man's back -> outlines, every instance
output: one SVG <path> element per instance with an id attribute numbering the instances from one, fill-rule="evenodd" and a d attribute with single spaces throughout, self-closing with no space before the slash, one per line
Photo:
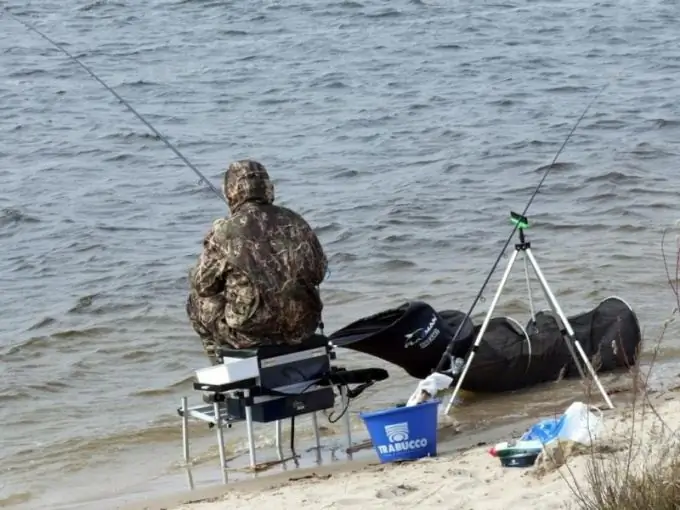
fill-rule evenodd
<path id="1" fill-rule="evenodd" d="M 315 331 L 321 319 L 322 304 L 318 289 L 325 275 L 327 261 L 318 239 L 312 229 L 300 215 L 286 208 L 273 205 L 274 192 L 266 170 L 256 162 L 243 161 L 232 164 L 225 177 L 224 191 L 233 216 L 215 222 L 204 243 L 204 251 L 192 276 L 192 291 L 195 301 L 218 300 L 219 306 L 223 304 L 224 315 L 210 320 L 223 320 L 213 327 L 202 324 L 197 329 L 196 318 L 201 313 L 188 311 L 196 330 L 209 330 L 215 342 L 231 344 L 236 347 L 245 347 L 263 342 L 286 343 L 297 343 Z"/>

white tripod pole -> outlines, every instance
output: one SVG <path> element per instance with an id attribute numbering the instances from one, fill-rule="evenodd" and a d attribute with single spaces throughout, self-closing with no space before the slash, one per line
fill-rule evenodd
<path id="1" fill-rule="evenodd" d="M 489 324 L 492 315 L 506 283 L 515 261 L 519 253 L 519 250 L 514 250 L 511 256 L 493 299 L 488 310 L 474 343 L 469 353 L 465 364 L 462 371 L 459 376 L 453 393 L 443 413 L 448 415 L 457 395 L 459 392 L 465 377 L 473 360 L 482 338 Z"/>
<path id="2" fill-rule="evenodd" d="M 526 253 L 535 272 L 540 282 L 542 288 L 555 314 L 558 315 L 567 334 L 567 344 L 577 367 L 583 378 L 584 376 L 583 372 L 573 351 L 572 341 L 582 360 L 606 403 L 612 410 L 614 406 L 583 349 L 579 341 L 576 339 L 575 334 L 568 320 L 551 290 L 530 248 L 526 248 Z"/>
<path id="3" fill-rule="evenodd" d="M 452 395 L 445 409 L 445 414 L 449 413 L 461 388 L 462 384 L 476 353 L 496 307 L 516 259 L 520 251 L 525 251 L 541 285 L 543 291 L 553 311 L 559 318 L 567 334 L 567 338 L 562 337 L 566 342 L 576 366 L 582 378 L 586 378 L 570 342 L 575 344 L 576 348 L 609 408 L 613 409 L 614 405 L 602 385 L 580 344 L 576 338 L 573 330 L 550 288 L 532 253 L 528 243 L 524 243 L 523 233 L 520 232 L 522 242 L 516 246 L 506 268 L 474 343 L 463 369 L 457 381 Z"/>

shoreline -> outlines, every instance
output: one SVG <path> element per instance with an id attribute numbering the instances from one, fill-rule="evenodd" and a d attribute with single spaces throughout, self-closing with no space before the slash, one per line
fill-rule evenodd
<path id="1" fill-rule="evenodd" d="M 407 505 L 428 508 L 451 502 L 456 498 L 462 502 L 461 491 L 465 491 L 465 498 L 472 498 L 464 508 L 490 510 L 503 505 L 526 505 L 528 497 L 536 501 L 531 504 L 537 510 L 550 509 L 572 494 L 564 478 L 565 467 L 557 469 L 538 478 L 533 475 L 537 468 L 502 468 L 498 459 L 488 453 L 489 448 L 499 442 L 517 438 L 536 422 L 536 418 L 525 418 L 508 424 L 460 433 L 439 442 L 437 456 L 410 462 L 380 464 L 371 447 L 368 458 L 298 468 L 243 480 L 203 487 L 133 502 L 119 508 L 123 510 L 225 510 L 237 504 L 241 510 L 288 503 L 302 509 L 335 508 L 357 509 Z M 617 441 L 629 423 L 630 401 L 618 401 L 614 410 L 602 408 L 607 436 L 602 440 Z M 680 419 L 680 392 L 673 389 L 650 394 L 650 399 L 670 425 Z M 569 472 L 582 479 L 587 455 L 581 455 L 567 461 Z M 439 416 L 440 429 L 445 418 Z"/>
<path id="2" fill-rule="evenodd" d="M 122 510 L 166 510 L 188 504 L 208 502 L 218 499 L 226 493 L 270 490 L 278 486 L 310 479 L 321 479 L 338 475 L 364 472 L 383 469 L 386 465 L 380 464 L 371 447 L 362 451 L 367 458 L 343 461 L 317 466 L 304 467 L 231 482 L 227 484 L 210 485 L 192 490 L 186 490 L 159 498 L 153 498 L 128 504 L 118 508 Z M 521 434 L 528 426 L 534 423 L 536 419 L 524 419 L 513 423 L 458 435 L 438 443 L 438 457 L 464 452 L 485 445 L 491 445 L 497 438 L 499 442 L 509 435 Z M 214 467 L 216 473 L 219 467 Z"/>

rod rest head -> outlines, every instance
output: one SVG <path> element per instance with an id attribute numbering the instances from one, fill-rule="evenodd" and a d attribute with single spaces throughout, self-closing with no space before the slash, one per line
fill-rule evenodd
<path id="1" fill-rule="evenodd" d="M 315 334 L 310 337 L 299 344 L 289 345 L 291 344 L 279 344 L 267 343 L 267 341 L 263 341 L 262 345 L 248 348 L 235 348 L 228 346 L 220 346 L 218 349 L 219 356 L 223 358 L 239 358 L 243 359 L 257 356 L 261 358 L 267 358 L 304 351 L 320 347 L 329 346 L 329 340 L 325 335 Z"/>
<path id="2" fill-rule="evenodd" d="M 324 382 L 330 385 L 339 385 L 362 384 L 379 382 L 385 380 L 390 376 L 386 369 L 378 368 L 371 368 L 348 370 L 344 368 L 334 368 Z"/>
<path id="3" fill-rule="evenodd" d="M 353 399 L 357 397 L 368 388 L 378 382 L 385 380 L 389 377 L 389 373 L 385 369 L 377 368 L 373 368 L 349 370 L 342 368 L 333 367 L 330 373 L 321 380 L 319 385 L 340 386 L 347 386 L 347 395 L 349 399 Z M 358 385 L 350 389 L 348 385 Z"/>

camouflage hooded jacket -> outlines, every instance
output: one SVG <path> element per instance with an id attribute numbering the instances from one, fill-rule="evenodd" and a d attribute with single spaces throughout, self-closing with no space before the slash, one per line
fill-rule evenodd
<path id="1" fill-rule="evenodd" d="M 326 273 L 327 260 L 317 236 L 305 220 L 296 213 L 286 208 L 274 205 L 274 189 L 265 167 L 255 161 L 233 162 L 225 174 L 223 188 L 231 213 L 229 218 L 215 221 L 211 230 L 205 238 L 203 252 L 190 275 L 191 291 L 188 306 L 188 312 L 195 330 L 206 340 L 235 347 L 247 347 L 263 343 L 298 343 L 316 330 L 321 319 L 322 305 L 318 288 Z"/>

